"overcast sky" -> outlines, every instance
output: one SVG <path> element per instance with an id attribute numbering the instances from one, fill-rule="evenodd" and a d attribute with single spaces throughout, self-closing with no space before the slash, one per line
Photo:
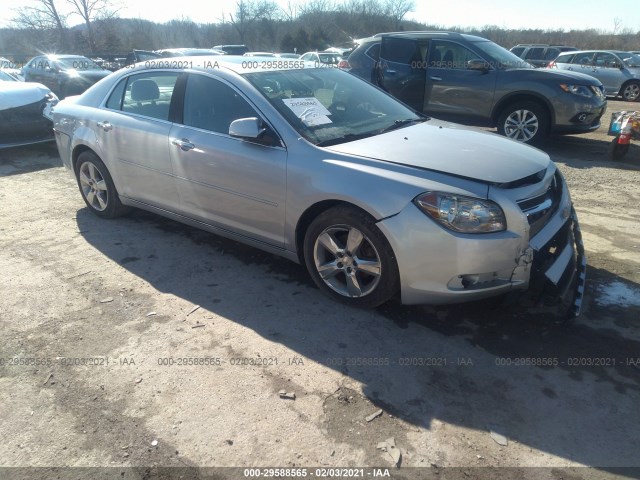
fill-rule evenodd
<path id="1" fill-rule="evenodd" d="M 462 26 L 480 27 L 486 25 L 495 25 L 507 28 L 581 29 L 594 28 L 611 31 L 614 27 L 614 20 L 617 16 L 622 23 L 620 28 L 629 28 L 635 32 L 640 30 L 640 9 L 637 0 L 492 0 L 487 1 L 477 0 L 415 0 L 416 10 L 408 14 L 407 18 L 445 27 Z M 234 12 L 235 0 L 137 0 L 121 0 L 120 17 L 141 18 L 162 23 L 172 19 L 184 17 L 199 23 L 216 23 L 224 13 Z M 0 0 L 0 26 L 8 26 L 13 14 L 12 8 L 33 4 L 33 0 Z M 72 25 L 80 22 L 76 16 L 69 19 Z M 279 5 L 286 5 L 288 0 L 278 0 Z M 64 6 L 64 0 L 58 0 L 60 7 Z"/>

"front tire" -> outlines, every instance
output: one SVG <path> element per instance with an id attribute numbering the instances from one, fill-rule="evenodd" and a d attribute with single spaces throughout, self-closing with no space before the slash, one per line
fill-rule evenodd
<path id="1" fill-rule="evenodd" d="M 539 105 L 533 102 L 522 102 L 520 103 L 514 103 L 504 108 L 498 118 L 497 125 L 498 133 L 519 142 L 532 144 L 540 141 L 547 136 L 549 125 L 548 115 L 545 109 Z"/>
<path id="2" fill-rule="evenodd" d="M 625 101 L 634 102 L 640 100 L 640 82 L 631 82 L 622 87 L 621 95 Z"/>
<path id="3" fill-rule="evenodd" d="M 304 257 L 307 268 L 313 280 L 322 292 L 336 300 L 349 305 L 371 308 L 384 304 L 399 291 L 399 277 L 396 259 L 390 244 L 369 215 L 352 207 L 338 206 L 323 212 L 313 221 L 307 230 L 304 241 Z"/>
<path id="4" fill-rule="evenodd" d="M 98 216 L 105 218 L 116 218 L 128 212 L 129 208 L 122 205 L 114 183 L 105 165 L 95 153 L 90 151 L 84 151 L 79 155 L 75 165 L 75 170 L 77 182 L 84 201 L 91 211 Z"/>

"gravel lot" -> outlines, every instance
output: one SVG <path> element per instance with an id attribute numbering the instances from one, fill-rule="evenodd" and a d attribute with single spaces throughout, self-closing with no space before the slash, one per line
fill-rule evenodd
<path id="1" fill-rule="evenodd" d="M 451 473 L 450 478 L 479 478 L 491 471 L 475 467 L 543 467 L 547 468 L 492 473 L 493 478 L 617 478 L 640 475 L 638 470 L 617 471 L 615 467 L 640 467 L 640 216 L 640 145 L 633 145 L 624 162 L 610 162 L 607 153 L 606 125 L 593 135 L 552 138 L 544 147 L 566 175 L 582 226 L 589 261 L 587 298 L 583 316 L 571 324 L 559 324 L 544 315 L 490 302 L 443 308 L 402 306 L 392 303 L 370 312 L 336 305 L 319 293 L 300 265 L 145 212 L 112 221 L 100 220 L 86 210 L 73 179 L 62 167 L 54 145 L 0 151 L 0 438 L 0 467 L 115 467 L 74 477 L 164 478 L 158 467 L 385 467 L 394 478 L 409 478 L 411 467 L 431 467 L 418 476 Z M 393 437 L 402 457 L 399 470 L 377 444 Z M 520 359 L 556 359 L 556 366 L 532 366 Z M 630 106 L 609 101 L 609 112 Z M 279 398 L 282 390 L 295 393 L 295 400 Z M 51 472 L 59 477 L 66 471 L 41 470 L 38 479 Z M 364 418 L 380 409 L 383 414 L 369 422 Z M 17 470 L 15 479 L 34 471 Z"/>

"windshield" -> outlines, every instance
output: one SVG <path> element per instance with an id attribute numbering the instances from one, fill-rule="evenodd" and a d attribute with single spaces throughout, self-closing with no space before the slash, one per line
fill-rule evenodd
<path id="1" fill-rule="evenodd" d="M 629 67 L 640 67 L 640 55 L 636 54 L 626 53 L 622 53 L 624 54 L 620 54 L 625 64 Z"/>
<path id="2" fill-rule="evenodd" d="M 534 68 L 534 67 L 513 53 L 498 45 L 490 41 L 487 40 L 474 42 L 474 46 L 476 47 L 487 56 L 492 66 L 499 69 L 526 68 Z"/>
<path id="3" fill-rule="evenodd" d="M 284 117 L 300 135 L 316 145 L 325 146 L 351 141 L 356 139 L 379 134 L 387 130 L 425 120 L 400 102 L 368 83 L 348 73 L 336 69 L 319 68 L 249 73 L 244 75 L 269 101 Z"/>
<path id="4" fill-rule="evenodd" d="M 55 60 L 56 65 L 60 68 L 64 70 L 73 69 L 81 71 L 90 70 L 102 70 L 102 68 L 94 62 L 86 57 L 79 56 L 77 57 L 59 58 Z"/>

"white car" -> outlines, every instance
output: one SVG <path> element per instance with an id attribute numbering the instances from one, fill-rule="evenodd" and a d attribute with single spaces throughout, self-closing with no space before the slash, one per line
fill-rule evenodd
<path id="1" fill-rule="evenodd" d="M 58 102 L 57 96 L 42 84 L 18 81 L 12 76 L 0 71 L 0 148 L 5 148 L 52 141 L 54 140 L 52 117 L 52 109 Z"/>

